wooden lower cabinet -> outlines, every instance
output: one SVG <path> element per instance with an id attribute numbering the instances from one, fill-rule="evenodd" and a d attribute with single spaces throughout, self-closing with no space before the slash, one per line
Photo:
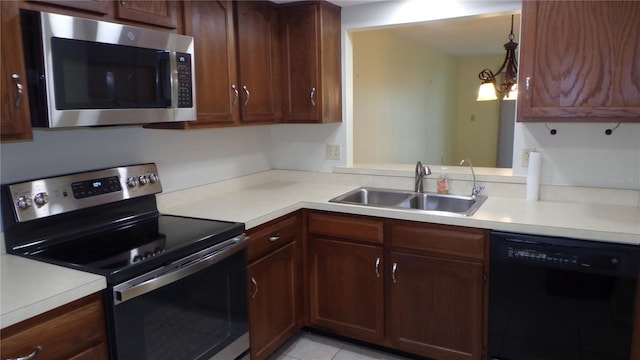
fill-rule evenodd
<path id="1" fill-rule="evenodd" d="M 261 360 L 267 358 L 302 327 L 302 282 L 301 243 L 300 239 L 301 227 L 298 214 L 276 220 L 248 233 L 250 237 L 248 274 L 249 304 L 250 346 L 251 360 Z"/>
<path id="2" fill-rule="evenodd" d="M 310 321 L 311 325 L 345 336 L 367 341 L 379 342 L 383 339 L 384 331 L 384 304 L 382 259 L 383 251 L 381 246 L 353 243 L 316 238 L 311 238 L 309 254 L 310 272 Z"/>
<path id="3" fill-rule="evenodd" d="M 480 359 L 482 344 L 482 317 L 483 267 L 482 263 L 444 259 L 433 257 L 393 252 L 391 257 L 392 265 L 395 269 L 390 292 L 389 323 L 389 334 L 394 348 L 435 359 Z"/>
<path id="4" fill-rule="evenodd" d="M 105 321 L 104 316 L 104 307 L 101 293 L 96 293 L 6 328 L 0 331 L 2 355 L 3 359 L 16 358 L 33 359 L 107 360 L 108 356 Z M 36 353 L 31 357 L 27 356 Z"/>
<path id="5" fill-rule="evenodd" d="M 311 326 L 325 331 L 437 360 L 480 360 L 485 358 L 487 337 L 488 293 L 486 274 L 488 270 L 489 231 L 480 229 L 312 211 L 308 214 L 309 322 Z"/>

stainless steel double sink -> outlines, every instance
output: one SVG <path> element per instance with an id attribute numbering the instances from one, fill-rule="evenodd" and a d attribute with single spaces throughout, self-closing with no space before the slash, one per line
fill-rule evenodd
<path id="1" fill-rule="evenodd" d="M 442 213 L 469 216 L 473 215 L 488 197 L 479 195 L 475 197 L 424 192 L 424 193 L 409 191 L 368 187 L 361 187 L 332 199 L 329 201 L 332 202 L 346 204 L 361 205 L 385 208 L 415 210 L 436 213 Z"/>

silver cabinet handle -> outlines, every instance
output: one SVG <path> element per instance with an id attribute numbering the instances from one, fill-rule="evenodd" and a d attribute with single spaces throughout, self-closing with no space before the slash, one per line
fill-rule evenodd
<path id="1" fill-rule="evenodd" d="M 394 283 L 398 282 L 396 281 L 396 277 L 397 263 L 393 263 L 392 268 L 392 279 L 393 283 Z"/>
<path id="2" fill-rule="evenodd" d="M 251 277 L 251 282 L 254 284 L 255 288 L 254 292 L 252 293 L 251 298 L 254 299 L 257 294 L 258 290 L 258 284 L 255 278 L 253 277 Z"/>
<path id="3" fill-rule="evenodd" d="M 269 241 L 272 242 L 278 241 L 280 238 L 279 232 L 278 234 L 274 235 L 270 237 L 269 236 Z"/>
<path id="4" fill-rule="evenodd" d="M 25 356 L 16 358 L 7 358 L 7 360 L 28 360 L 32 359 L 39 353 L 43 350 L 42 346 L 36 346 L 33 351 L 29 354 Z"/>
<path id="5" fill-rule="evenodd" d="M 244 84 L 243 89 L 246 95 L 246 98 L 243 104 L 243 106 L 247 107 L 250 97 L 250 93 L 246 85 L 245 86 Z"/>
<path id="6" fill-rule="evenodd" d="M 234 100 L 232 104 L 232 105 L 236 105 L 238 102 L 239 96 L 239 92 L 236 85 L 234 83 L 231 87 L 233 90 L 235 95 Z"/>
<path id="7" fill-rule="evenodd" d="M 525 95 L 527 99 L 530 99 L 531 81 L 531 77 L 526 77 L 525 80 L 525 91 L 526 91 Z"/>
<path id="8" fill-rule="evenodd" d="M 315 97 L 316 93 L 316 89 L 315 87 L 311 89 L 310 98 L 312 106 L 315 107 L 316 105 L 316 101 Z"/>
<path id="9" fill-rule="evenodd" d="M 381 261 L 380 257 L 378 257 L 376 258 L 375 267 L 376 277 L 379 278 L 380 278 L 380 274 L 379 270 L 380 262 Z"/>
<path id="10" fill-rule="evenodd" d="M 24 89 L 22 84 L 21 84 L 19 75 L 17 74 L 12 74 L 12 78 L 16 85 L 17 91 L 18 96 L 16 100 L 15 105 L 16 108 L 20 108 Z"/>

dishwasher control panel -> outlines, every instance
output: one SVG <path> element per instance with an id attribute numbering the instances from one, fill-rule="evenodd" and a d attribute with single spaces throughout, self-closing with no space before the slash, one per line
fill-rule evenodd
<path id="1" fill-rule="evenodd" d="M 579 265 L 579 257 L 576 255 L 567 254 L 558 252 L 548 252 L 531 249 L 527 249 L 514 247 L 507 247 L 507 256 L 510 258 L 541 263 L 558 264 L 570 265 L 575 266 Z"/>

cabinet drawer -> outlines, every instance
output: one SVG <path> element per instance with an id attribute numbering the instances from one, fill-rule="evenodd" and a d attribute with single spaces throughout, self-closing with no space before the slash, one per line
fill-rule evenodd
<path id="1" fill-rule="evenodd" d="M 95 359 L 106 359 L 106 333 L 103 314 L 104 310 L 101 295 L 95 294 L 14 325 L 2 330 L 2 336 L 1 345 L 3 358 L 17 358 L 30 354 L 36 347 L 41 346 L 41 351 L 33 359 L 85 359 L 89 354 Z"/>
<path id="2" fill-rule="evenodd" d="M 376 244 L 382 244 L 384 235 L 383 226 L 383 222 L 378 220 L 374 220 L 370 218 L 364 218 L 355 216 L 343 215 L 334 215 L 323 213 L 317 213 L 313 212 L 309 213 L 308 224 L 310 234 L 319 235 L 335 238 L 340 238 L 359 241 Z"/>
<path id="3" fill-rule="evenodd" d="M 250 262 L 290 242 L 296 238 L 301 230 L 298 214 L 291 216 L 287 216 L 272 221 L 247 232 L 249 236 L 248 261 Z"/>
<path id="4" fill-rule="evenodd" d="M 442 225 L 414 223 L 410 222 L 399 222 L 392 225 L 391 234 L 391 242 L 393 247 L 409 249 L 473 259 L 480 260 L 485 260 L 485 243 L 490 231 L 482 229 L 470 228 Z"/>

